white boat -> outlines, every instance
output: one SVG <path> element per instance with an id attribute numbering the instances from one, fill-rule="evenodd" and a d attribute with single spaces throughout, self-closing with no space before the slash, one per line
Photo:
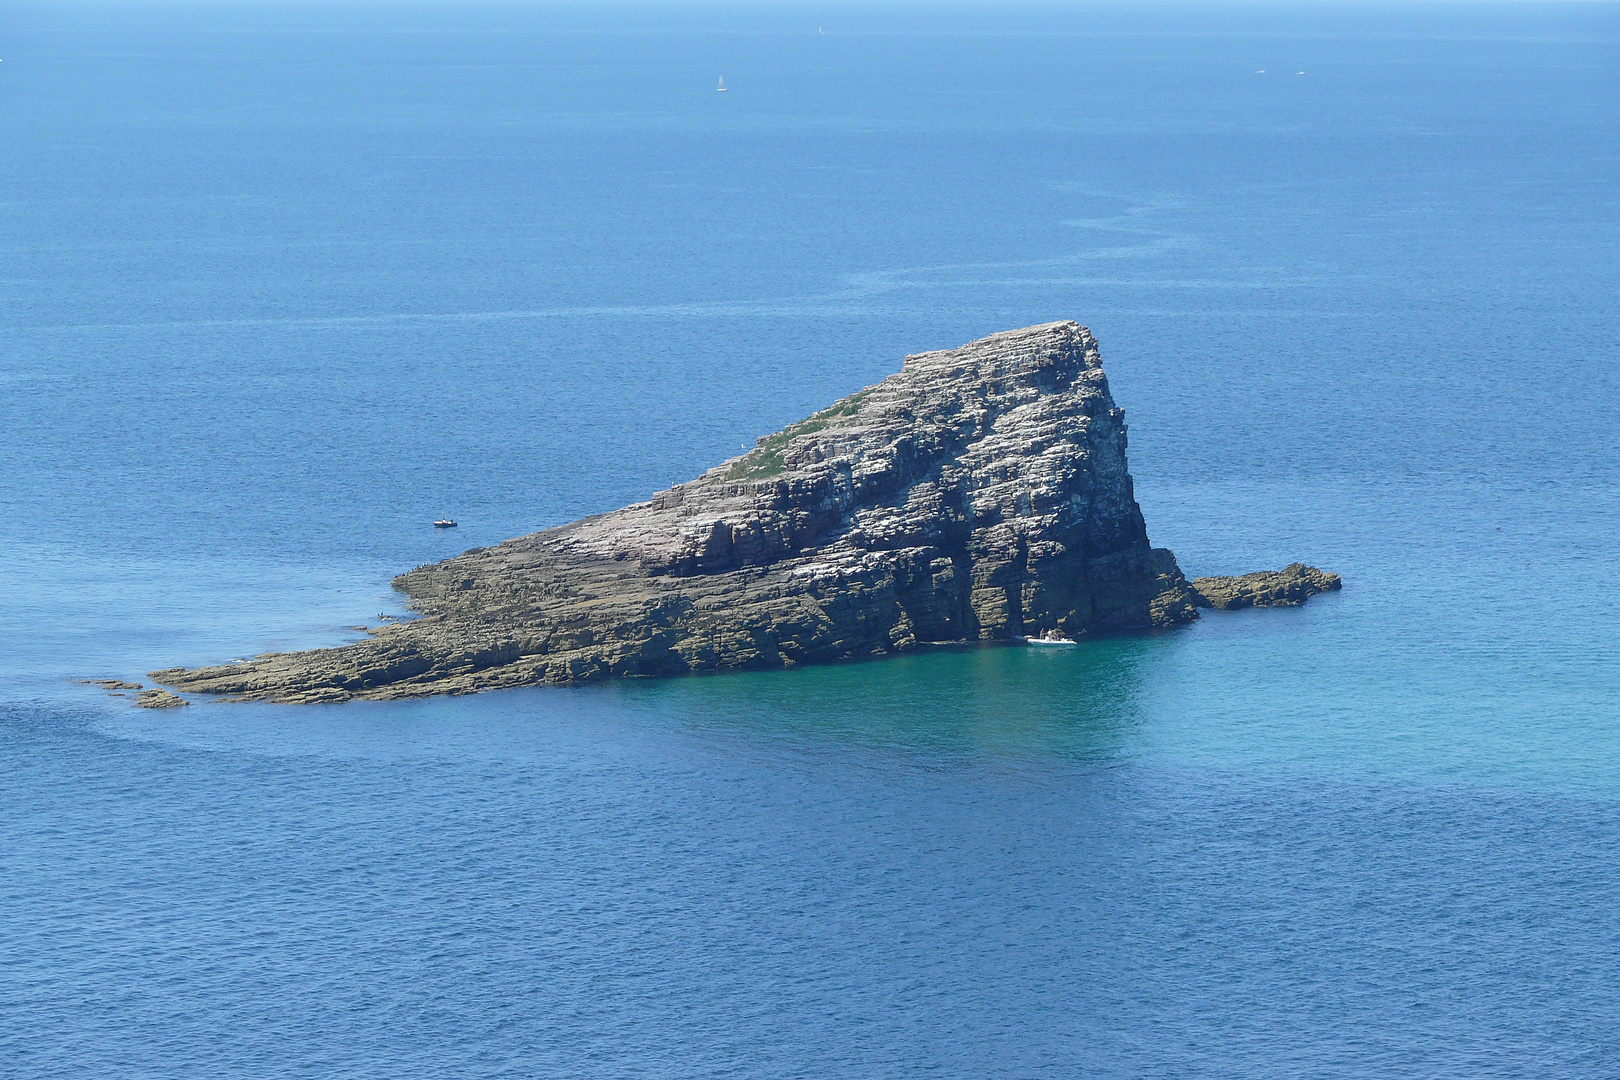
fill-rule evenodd
<path id="1" fill-rule="evenodd" d="M 440 529 L 447 528 L 453 528 L 457 527 L 456 521 L 446 518 L 433 521 L 433 526 Z"/>
<path id="2" fill-rule="evenodd" d="M 719 79 L 718 92 L 726 92 L 727 90 L 724 84 L 723 77 Z"/>
<path id="3" fill-rule="evenodd" d="M 1039 637 L 1027 637 L 1023 639 L 1026 644 L 1038 646 L 1071 646 L 1078 644 L 1073 640 L 1061 637 L 1056 630 L 1052 630 Z"/>

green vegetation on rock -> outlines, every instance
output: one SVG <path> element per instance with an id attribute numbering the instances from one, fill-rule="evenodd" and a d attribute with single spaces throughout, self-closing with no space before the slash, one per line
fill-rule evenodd
<path id="1" fill-rule="evenodd" d="M 768 479 L 779 475 L 786 470 L 785 453 L 794 438 L 822 431 L 839 420 L 855 416 L 859 411 L 861 404 L 876 388 L 867 388 L 841 400 L 837 403 L 760 440 L 754 449 L 738 460 L 726 474 L 727 480 L 750 479 Z"/>

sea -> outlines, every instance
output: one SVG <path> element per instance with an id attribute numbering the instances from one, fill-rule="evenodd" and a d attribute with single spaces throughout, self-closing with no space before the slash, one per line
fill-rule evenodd
<path id="1" fill-rule="evenodd" d="M 1620 11 L 1615 3 L 787 4 L 81 3 L 8 0 L 0 9 L 0 1077 L 1596 1078 L 1620 1076 Z M 1220 613 L 1168 634 L 1087 640 L 1073 649 L 967 648 L 820 668 L 323 707 L 210 703 L 153 712 L 84 682 L 352 640 L 405 607 L 390 578 L 416 565 L 642 499 L 898 368 L 904 355 L 1070 317 L 1092 328 L 1130 431 L 1130 463 L 1151 537 L 1193 577 L 1309 563 L 1343 574 L 1344 590 L 1293 609 Z"/>

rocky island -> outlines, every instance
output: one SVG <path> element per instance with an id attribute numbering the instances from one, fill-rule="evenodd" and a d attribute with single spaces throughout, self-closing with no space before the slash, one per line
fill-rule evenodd
<path id="1" fill-rule="evenodd" d="M 898 373 L 768 437 L 749 452 L 634 505 L 417 568 L 394 579 L 422 617 L 373 629 L 368 640 L 337 648 L 269 655 L 222 666 L 154 672 L 153 679 L 176 689 L 282 702 L 336 702 L 743 668 L 772 668 L 898 653 L 933 644 L 1013 640 L 1055 631 L 1067 637 L 1168 628 L 1198 618 L 1198 609 L 1291 604 L 1340 585 L 1338 577 L 1301 565 L 1237 578 L 1185 579 L 1170 550 L 1150 547 L 1127 467 L 1124 415 L 1111 396 L 1094 337 L 1073 321 L 996 334 L 958 348 L 909 356 Z"/>

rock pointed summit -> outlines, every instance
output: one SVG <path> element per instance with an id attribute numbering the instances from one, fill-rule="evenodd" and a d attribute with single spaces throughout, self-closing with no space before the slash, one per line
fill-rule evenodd
<path id="1" fill-rule="evenodd" d="M 153 677 L 172 687 L 257 699 L 302 702 L 462 693 L 491 688 L 741 668 L 769 668 L 903 652 L 930 643 L 1009 639 L 1055 630 L 1066 636 L 1168 627 L 1197 618 L 1198 595 L 1184 578 L 1170 550 L 1151 548 L 1127 467 L 1125 415 L 1112 399 L 1093 335 L 1072 321 L 995 334 L 955 349 L 908 356 L 899 372 L 761 440 L 753 450 L 640 503 L 415 569 L 394 579 L 423 617 L 377 629 L 367 641 L 339 648 L 267 656 L 227 666 L 157 672 Z"/>

